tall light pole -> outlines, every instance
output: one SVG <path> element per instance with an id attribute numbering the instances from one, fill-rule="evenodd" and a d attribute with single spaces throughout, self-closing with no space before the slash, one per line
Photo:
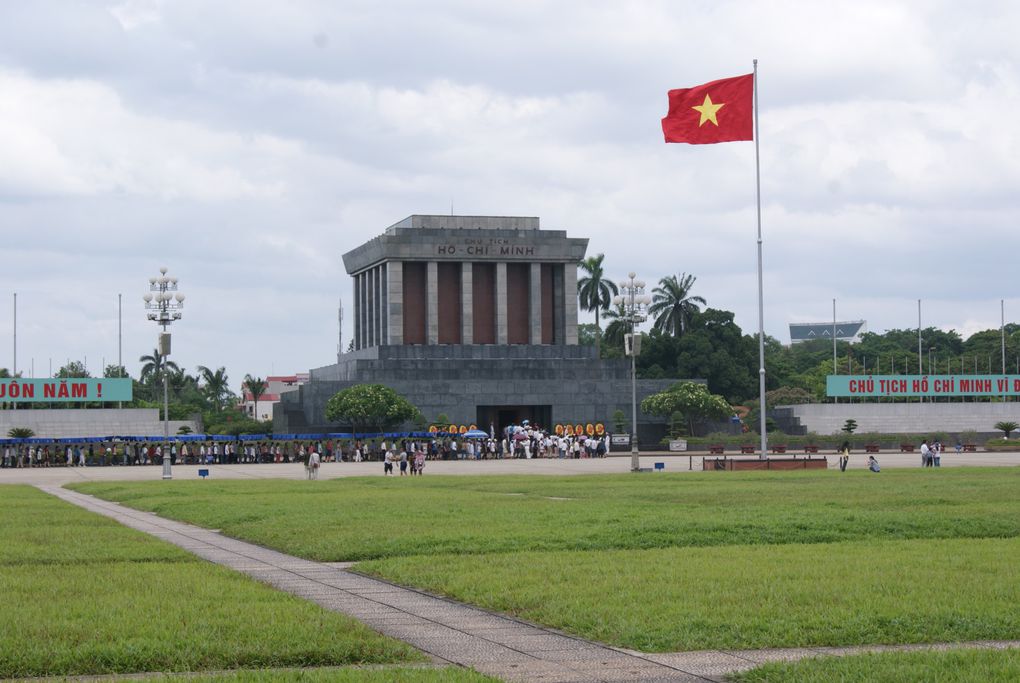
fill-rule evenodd
<path id="1" fill-rule="evenodd" d="M 833 373 L 834 375 L 838 374 L 837 363 L 837 352 L 836 329 L 836 300 L 834 297 L 833 302 L 833 324 L 832 331 L 833 353 Z M 838 403 L 838 397 L 833 396 L 833 403 Z"/>
<path id="2" fill-rule="evenodd" d="M 628 279 L 618 284 L 621 294 L 614 297 L 614 304 L 623 306 L 625 313 L 624 319 L 630 323 L 631 331 L 629 338 L 629 343 L 625 343 L 625 349 L 631 358 L 632 400 L 631 471 L 640 471 L 640 465 L 637 432 L 636 371 L 636 357 L 640 351 L 639 338 L 636 333 L 636 324 L 645 321 L 647 308 L 652 299 L 644 293 L 645 282 L 636 278 L 635 272 L 629 272 Z"/>
<path id="3" fill-rule="evenodd" d="M 162 327 L 158 340 L 158 351 L 163 360 L 162 364 L 164 403 L 164 423 L 163 468 L 162 479 L 167 480 L 172 479 L 171 467 L 172 463 L 169 446 L 168 376 L 166 365 L 171 349 L 171 336 L 167 329 L 172 322 L 181 318 L 181 310 L 185 298 L 183 294 L 177 293 L 177 278 L 167 276 L 167 267 L 161 267 L 159 277 L 149 277 L 150 292 L 144 295 L 145 306 L 148 311 L 147 318 Z"/>

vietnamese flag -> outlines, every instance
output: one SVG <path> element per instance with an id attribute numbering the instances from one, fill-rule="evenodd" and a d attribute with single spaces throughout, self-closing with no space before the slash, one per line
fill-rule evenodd
<path id="1" fill-rule="evenodd" d="M 712 144 L 721 142 L 753 140 L 753 98 L 754 74 L 719 80 L 690 88 L 669 90 L 669 110 L 667 116 L 662 119 L 662 127 L 666 143 Z"/>

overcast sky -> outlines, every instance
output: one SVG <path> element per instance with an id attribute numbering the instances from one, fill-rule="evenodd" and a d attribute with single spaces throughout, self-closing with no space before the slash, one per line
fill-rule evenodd
<path id="1" fill-rule="evenodd" d="M 69 359 L 85 359 L 94 375 L 118 357 L 117 296 L 123 293 L 123 359 L 131 373 L 155 346 L 157 327 L 145 319 L 141 297 L 161 265 L 168 267 L 187 296 L 183 320 L 174 326 L 174 359 L 185 368 L 226 366 L 236 391 L 244 374 L 287 374 L 332 363 L 337 351 L 337 300 L 343 299 L 351 329 L 351 286 L 339 256 L 412 213 L 537 216 L 543 227 L 590 239 L 589 254 L 605 252 L 607 272 L 616 280 L 632 269 L 651 284 L 667 274 L 692 273 L 710 306 L 732 310 L 746 333 L 757 329 L 754 145 L 748 142 L 698 146 L 663 144 L 660 123 L 668 90 L 750 72 L 758 57 L 766 332 L 788 343 L 788 322 L 830 320 L 835 297 L 840 319 L 866 319 L 871 331 L 917 326 L 917 299 L 923 299 L 923 323 L 968 333 L 999 325 L 999 300 L 1005 297 L 1007 321 L 1020 320 L 1016 262 L 1020 254 L 1020 41 L 1020 2 L 999 2 L 517 2 L 87 1 L 0 3 L 0 209 L 3 243 L 0 367 L 13 364 L 12 293 L 17 292 L 18 369 L 42 377 Z"/>

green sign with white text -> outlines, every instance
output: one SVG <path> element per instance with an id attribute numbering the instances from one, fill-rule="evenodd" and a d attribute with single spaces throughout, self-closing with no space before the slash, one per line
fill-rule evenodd
<path id="1" fill-rule="evenodd" d="M 826 381 L 826 394 L 831 397 L 909 397 L 968 396 L 972 397 L 989 396 L 1020 396 L 1020 375 L 828 375 Z"/>
<path id="2" fill-rule="evenodd" d="M 52 378 L 0 378 L 0 402 L 86 402 L 131 401 L 133 386 L 131 378 L 68 378 L 64 379 Z"/>

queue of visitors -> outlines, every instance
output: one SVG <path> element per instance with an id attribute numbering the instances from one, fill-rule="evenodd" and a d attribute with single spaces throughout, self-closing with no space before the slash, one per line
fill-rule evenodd
<path id="1" fill-rule="evenodd" d="M 53 441 L 47 444 L 21 443 L 0 446 L 0 468 L 162 465 L 164 447 L 168 448 L 172 464 L 307 463 L 313 451 L 322 462 L 345 462 L 382 461 L 400 465 L 400 473 L 421 474 L 425 460 L 462 460 L 554 458 L 587 458 L 604 457 L 609 450 L 609 436 L 558 435 L 528 424 L 510 426 L 501 434 L 475 438 L 452 434 L 412 435 L 402 438 L 340 439 L 269 439 L 257 441 L 175 441 L 166 446 L 160 441 L 125 441 L 115 440 L 87 443 Z M 420 458 L 422 467 L 415 465 Z"/>

